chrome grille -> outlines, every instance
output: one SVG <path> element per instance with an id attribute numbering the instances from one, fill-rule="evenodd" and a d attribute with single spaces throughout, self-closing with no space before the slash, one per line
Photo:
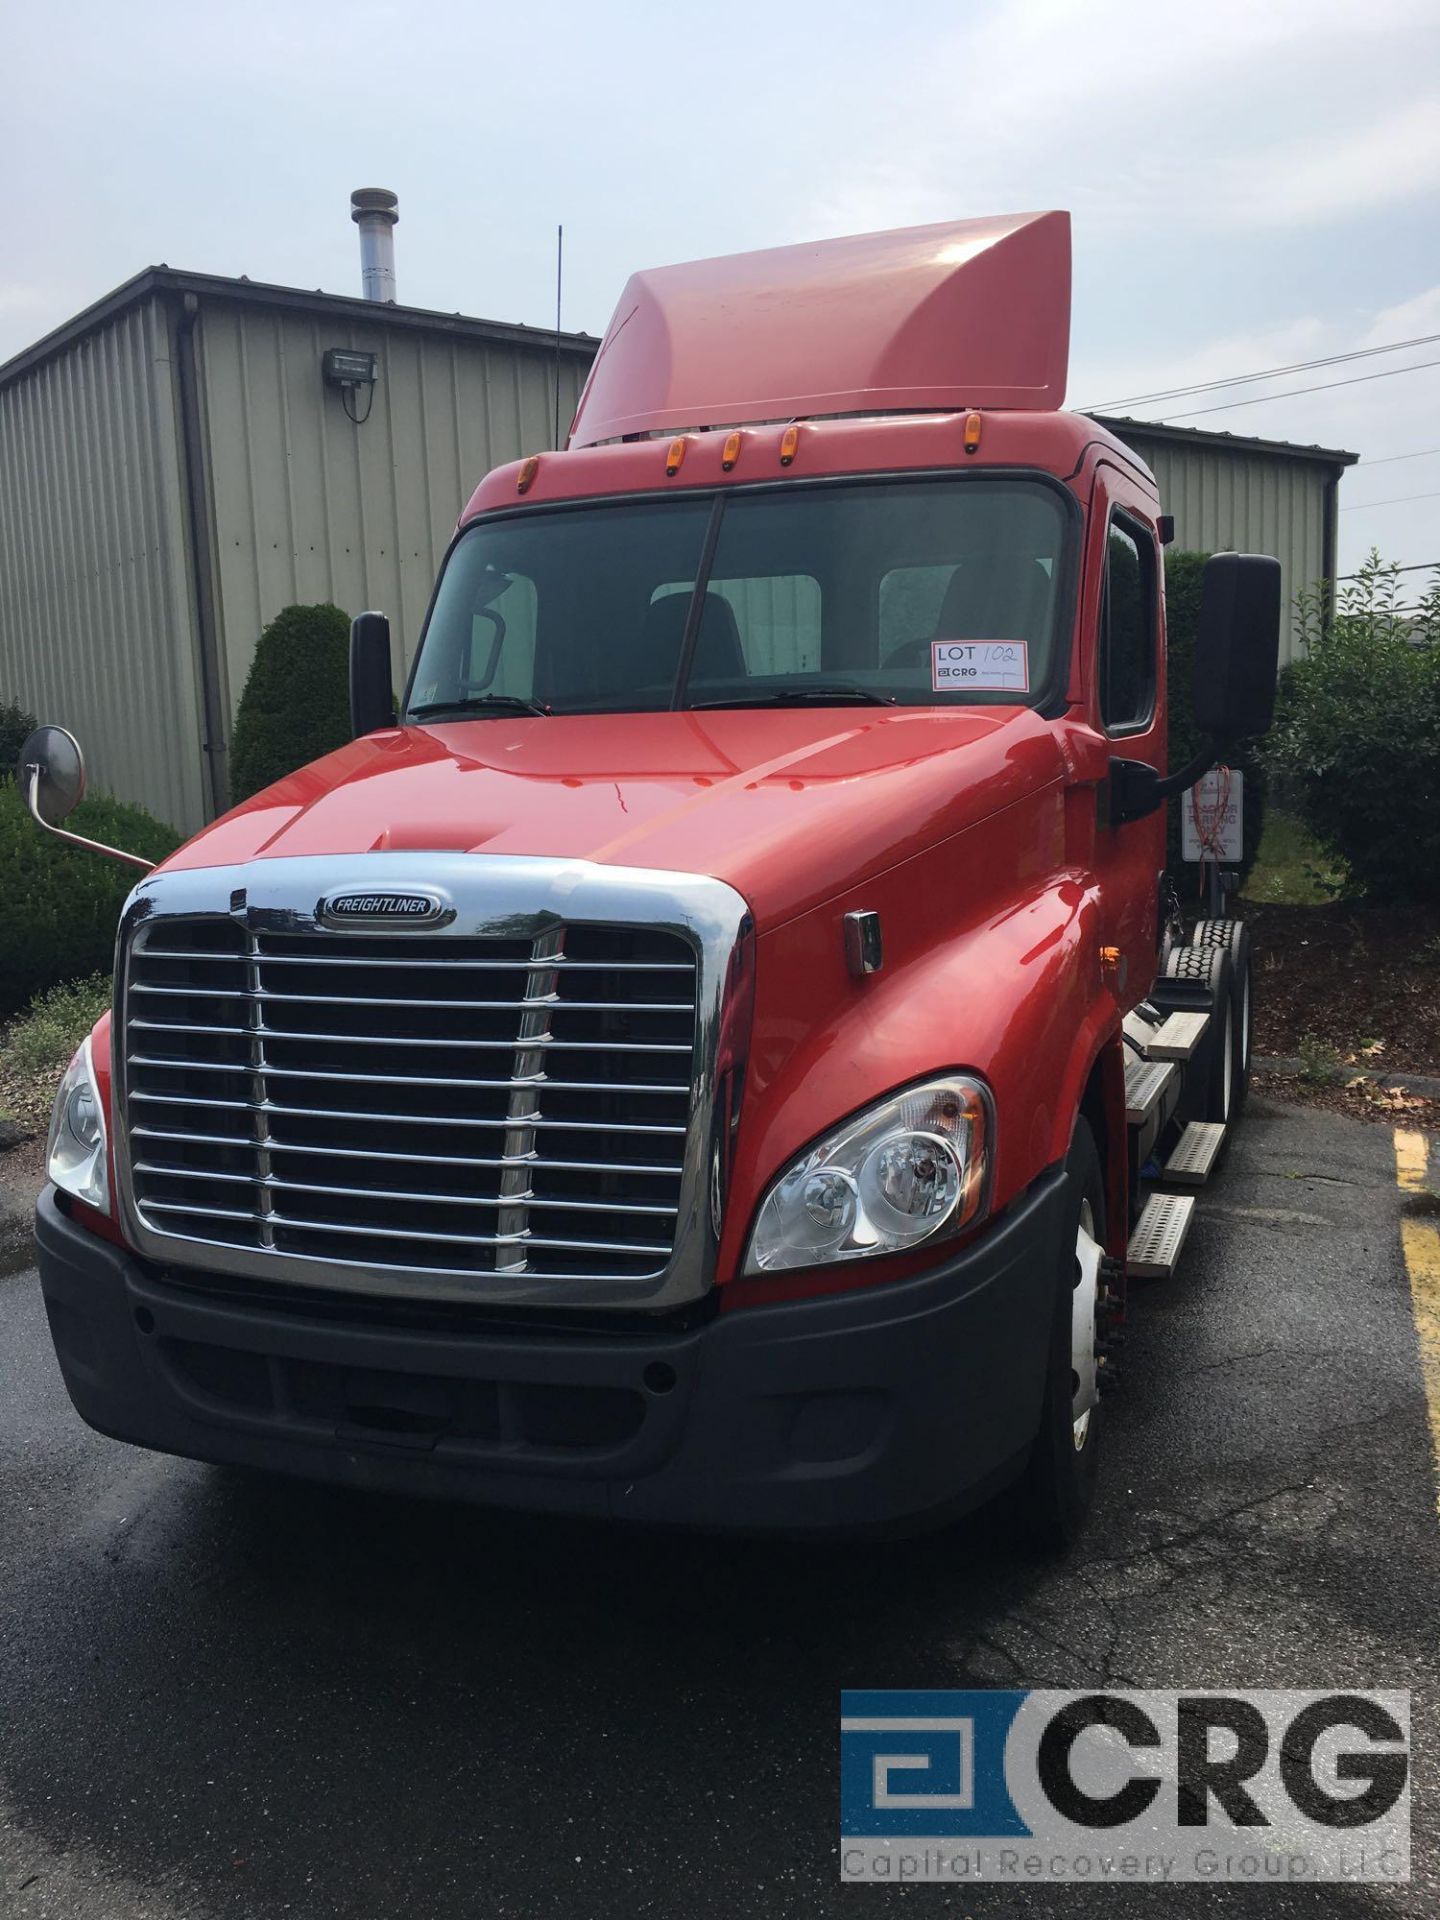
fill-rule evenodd
<path id="1" fill-rule="evenodd" d="M 593 924 L 556 925 L 518 936 L 265 929 L 224 915 L 141 921 L 130 940 L 124 986 L 124 1091 L 133 1202 L 142 1225 L 161 1235 L 271 1254 L 455 1276 L 643 1280 L 664 1271 L 675 1244 L 695 1070 L 697 965 L 691 941 L 669 929 Z"/>

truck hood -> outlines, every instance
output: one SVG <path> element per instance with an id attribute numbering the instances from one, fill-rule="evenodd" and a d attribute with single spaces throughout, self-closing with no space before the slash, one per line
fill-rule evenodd
<path id="1" fill-rule="evenodd" d="M 374 733 L 298 771 L 216 821 L 170 858 L 167 871 L 282 856 L 441 850 L 554 857 L 711 875 L 729 882 L 748 900 L 762 932 L 971 825 L 1062 774 L 1062 757 L 1051 726 L 1026 708 L 876 710 L 814 707 L 457 720 Z"/>

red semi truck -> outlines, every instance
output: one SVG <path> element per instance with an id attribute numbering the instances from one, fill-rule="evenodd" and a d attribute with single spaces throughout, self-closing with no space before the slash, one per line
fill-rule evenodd
<path id="1" fill-rule="evenodd" d="M 1145 464 L 1093 420 L 1061 411 L 1068 349 L 1069 219 L 1056 213 L 912 229 L 643 272 L 628 283 L 580 403 L 568 446 L 491 472 L 460 516 L 395 719 L 388 623 L 365 613 L 352 631 L 353 741 L 215 821 L 135 887 L 119 930 L 113 1010 L 77 1054 L 58 1096 L 36 1234 L 57 1356 L 78 1412 L 103 1433 L 186 1456 L 513 1506 L 706 1525 L 814 1530 L 920 1526 L 1014 1484 L 1043 1535 L 1063 1544 L 1085 1516 L 1129 1276 L 1169 1271 L 1202 1181 L 1244 1096 L 1249 1052 L 1249 942 L 1236 920 L 1203 921 L 1186 942 L 1164 880 L 1164 801 L 1271 716 L 1281 587 L 1273 559 L 1218 555 L 1205 577 L 1194 707 L 1213 751 L 1167 774 L 1161 502 Z M 36 818 L 55 830 L 84 777 L 70 736 L 42 728 L 19 773 Z"/>

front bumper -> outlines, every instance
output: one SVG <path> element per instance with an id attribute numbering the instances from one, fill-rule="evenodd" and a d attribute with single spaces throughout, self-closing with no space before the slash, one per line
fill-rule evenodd
<path id="1" fill-rule="evenodd" d="M 107 1435 L 178 1455 L 287 1472 L 354 1487 L 413 1492 L 503 1506 L 706 1526 L 814 1531 L 916 1525 L 973 1504 L 1020 1468 L 1038 1426 L 1065 1207 L 1065 1176 L 1054 1169 L 986 1233 L 923 1276 L 811 1300 L 736 1310 L 684 1331 L 567 1333 L 404 1322 L 247 1293 L 236 1297 L 216 1275 L 168 1276 L 73 1223 L 47 1187 L 36 1212 L 39 1271 L 53 1338 L 70 1397 L 86 1422 Z"/>

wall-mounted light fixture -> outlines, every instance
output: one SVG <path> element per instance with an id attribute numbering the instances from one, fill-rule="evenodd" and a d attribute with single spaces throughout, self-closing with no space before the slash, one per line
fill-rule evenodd
<path id="1" fill-rule="evenodd" d="M 372 406 L 376 379 L 376 355 L 372 352 L 351 349 L 331 348 L 324 351 L 322 362 L 322 375 L 326 384 L 339 389 L 347 416 L 358 425 L 367 421 Z M 351 394 L 357 395 L 363 390 L 367 396 L 364 414 L 357 412 L 351 400 Z"/>

